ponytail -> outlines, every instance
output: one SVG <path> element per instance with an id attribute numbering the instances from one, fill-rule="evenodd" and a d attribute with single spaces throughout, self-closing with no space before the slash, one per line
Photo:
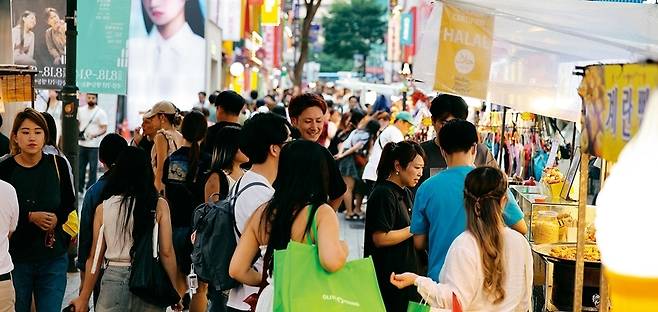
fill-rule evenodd
<path id="1" fill-rule="evenodd" d="M 466 178 L 464 193 L 464 201 L 467 217 L 467 229 L 475 238 L 480 249 L 481 259 L 484 276 L 484 289 L 494 304 L 502 302 L 506 294 L 503 283 L 506 274 L 504 264 L 504 246 L 502 230 L 504 226 L 501 203 L 502 199 L 506 196 L 507 185 L 506 178 L 500 170 L 492 167 L 480 167 L 470 172 Z"/>
<path id="2" fill-rule="evenodd" d="M 395 163 L 398 162 L 401 167 L 405 168 L 419 155 L 423 158 L 425 158 L 425 154 L 422 148 L 418 143 L 411 141 L 402 141 L 398 143 L 392 142 L 385 145 L 383 149 L 379 163 L 377 167 L 377 183 L 386 180 L 395 170 Z"/>

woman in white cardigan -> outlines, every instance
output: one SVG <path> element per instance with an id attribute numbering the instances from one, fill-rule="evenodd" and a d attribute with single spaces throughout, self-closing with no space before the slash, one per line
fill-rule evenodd
<path id="1" fill-rule="evenodd" d="M 500 170 L 490 167 L 482 167 L 474 170 L 467 177 L 465 183 L 465 206 L 467 214 L 467 231 L 456 238 L 449 249 L 445 263 L 439 276 L 439 284 L 426 277 L 420 277 L 413 273 L 391 274 L 390 282 L 401 289 L 415 284 L 419 293 L 432 308 L 453 310 L 453 293 L 464 311 L 528 311 L 531 304 L 532 280 L 533 268 L 531 251 L 528 243 L 522 235 L 504 226 L 502 210 L 506 202 L 507 179 Z"/>

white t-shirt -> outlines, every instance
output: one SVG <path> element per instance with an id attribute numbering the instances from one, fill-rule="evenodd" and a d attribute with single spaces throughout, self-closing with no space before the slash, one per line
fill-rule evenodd
<path id="1" fill-rule="evenodd" d="M 533 270 L 533 262 L 530 246 L 526 239 L 516 231 L 505 227 L 503 234 L 505 276 L 503 286 L 505 290 L 505 297 L 502 302 L 494 305 L 489 299 L 483 287 L 484 279 L 479 245 L 472 234 L 468 231 L 463 233 L 454 240 L 448 252 L 446 261 L 441 271 L 438 284 L 426 277 L 419 277 L 416 281 L 419 292 L 432 308 L 447 309 L 452 309 L 452 297 L 453 291 L 461 303 L 463 311 L 515 311 L 524 312 L 529 310 L 532 290 Z"/>
<path id="2" fill-rule="evenodd" d="M 244 189 L 247 185 L 256 182 L 263 182 L 267 187 L 261 186 L 253 186 L 243 192 L 236 201 L 235 206 L 235 215 L 236 225 L 242 234 L 246 228 L 247 223 L 252 214 L 262 205 L 270 200 L 274 193 L 274 189 L 265 177 L 252 171 L 247 171 L 243 176 L 239 182 L 239 186 L 240 190 Z M 259 288 L 243 285 L 241 285 L 230 290 L 227 306 L 240 310 L 249 310 L 250 306 L 243 302 L 251 294 L 258 292 Z M 254 266 L 258 272 L 262 272 L 263 263 L 262 256 L 256 262 Z M 230 195 L 236 194 L 239 190 L 232 189 Z"/>
<path id="3" fill-rule="evenodd" d="M 392 142 L 396 143 L 400 142 L 404 140 L 404 135 L 398 128 L 393 125 L 390 125 L 383 130 L 372 146 L 368 162 L 365 167 L 362 178 L 365 180 L 377 181 L 377 169 L 381 156 L 383 148 L 387 144 Z"/>
<path id="4" fill-rule="evenodd" d="M 103 135 L 99 135 L 101 126 L 108 126 L 107 116 L 104 110 L 97 105 L 93 109 L 89 109 L 89 106 L 79 108 L 77 116 L 79 123 L 79 131 L 85 130 L 85 134 L 86 140 L 79 140 L 79 145 L 84 147 L 93 148 L 98 148 L 103 137 Z M 92 137 L 96 138 L 91 139 Z"/>
<path id="5" fill-rule="evenodd" d="M 9 250 L 9 241 L 8 236 L 9 232 L 15 231 L 18 223 L 19 211 L 19 206 L 16 192 L 13 186 L 3 181 L 0 181 L 0 209 L 2 209 L 2 213 L 0 213 L 0 274 L 10 273 L 14 268 L 14 267 Z"/>

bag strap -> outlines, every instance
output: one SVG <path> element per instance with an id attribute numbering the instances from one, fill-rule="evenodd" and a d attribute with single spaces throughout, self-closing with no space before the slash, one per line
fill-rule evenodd
<path id="1" fill-rule="evenodd" d="M 382 128 L 382 130 L 378 136 L 377 140 L 378 142 L 378 144 L 383 151 L 383 147 L 381 143 L 381 134 L 391 125 L 386 126 L 383 130 Z"/>
<path id="2" fill-rule="evenodd" d="M 57 173 L 58 181 L 60 181 L 61 180 L 59 170 L 58 163 L 56 157 L 56 155 L 53 155 L 53 161 L 55 165 L 55 168 Z"/>
<path id="3" fill-rule="evenodd" d="M 90 119 L 88 123 L 83 129 L 83 130 L 80 132 L 85 133 L 87 129 L 93 121 L 95 117 L 98 112 L 99 109 L 97 108 L 95 112 L 94 110 L 94 113 Z"/>
<path id="4" fill-rule="evenodd" d="M 312 211 L 313 205 L 308 206 L 308 217 L 307 222 L 311 222 L 311 224 L 308 235 L 305 235 L 307 239 L 307 243 L 310 245 L 313 245 L 313 238 L 314 236 L 317 240 L 317 221 L 316 217 L 317 213 L 317 209 L 315 214 L 312 214 Z"/>
<path id="5" fill-rule="evenodd" d="M 254 182 L 247 184 L 244 188 L 240 189 L 240 185 L 242 178 L 236 183 L 235 188 L 235 193 L 231 198 L 231 209 L 233 213 L 233 223 L 234 229 L 239 237 L 241 237 L 242 233 L 240 231 L 237 226 L 237 222 L 235 218 L 235 205 L 237 201 L 237 200 L 242 193 L 248 189 L 255 186 L 260 186 L 267 187 L 269 186 L 262 182 Z"/>
<path id="6" fill-rule="evenodd" d="M 97 262 L 100 256 L 101 246 L 102 242 L 104 238 L 104 224 L 102 224 L 99 230 L 99 234 L 97 239 L 96 246 L 94 253 L 93 261 L 91 270 L 91 274 L 95 273 L 97 269 Z"/>

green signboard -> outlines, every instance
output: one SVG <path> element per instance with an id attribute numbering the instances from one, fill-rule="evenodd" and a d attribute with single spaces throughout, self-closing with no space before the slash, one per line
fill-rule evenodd
<path id="1" fill-rule="evenodd" d="M 87 92 L 109 94 L 126 94 L 128 62 L 127 43 L 129 31 L 131 0 L 86 0 L 78 2 L 77 20 L 78 24 L 77 53 L 77 83 L 81 92 Z"/>

